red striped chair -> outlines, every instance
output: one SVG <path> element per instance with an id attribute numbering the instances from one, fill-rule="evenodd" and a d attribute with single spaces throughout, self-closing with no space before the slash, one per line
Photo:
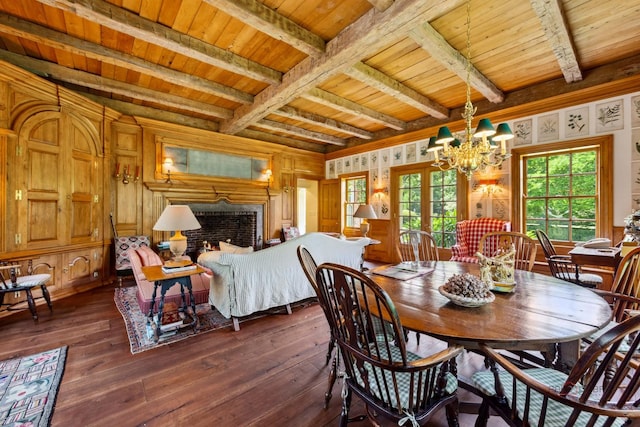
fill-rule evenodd
<path id="1" fill-rule="evenodd" d="M 511 231 L 511 222 L 492 218 L 477 218 L 461 221 L 456 224 L 456 244 L 451 247 L 451 251 L 452 255 L 450 260 L 453 261 L 477 263 L 479 261 L 475 255 L 478 251 L 480 240 L 484 234 L 494 231 Z"/>

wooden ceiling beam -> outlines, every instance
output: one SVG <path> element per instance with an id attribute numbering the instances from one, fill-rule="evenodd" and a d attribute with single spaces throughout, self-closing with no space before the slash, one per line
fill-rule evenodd
<path id="1" fill-rule="evenodd" d="M 315 88 L 301 95 L 301 97 L 337 110 L 375 122 L 396 130 L 404 130 L 406 127 L 406 123 L 394 117 L 382 113 L 331 93 L 317 88 Z"/>
<path id="2" fill-rule="evenodd" d="M 229 15 L 262 32 L 274 38 L 278 39 L 307 54 L 313 56 L 317 56 L 325 51 L 325 41 L 319 36 L 311 32 L 300 26 L 291 20 L 278 13 L 261 3 L 255 0 L 204 0 L 204 1 Z"/>
<path id="3" fill-rule="evenodd" d="M 232 117 L 232 110 L 222 108 L 206 103 L 195 101 L 166 93 L 143 88 L 135 85 L 97 76 L 93 74 L 71 69 L 45 61 L 38 60 L 6 51 L 0 49 L 0 59 L 4 60 L 25 69 L 68 83 L 134 98 L 144 101 L 156 103 L 167 107 L 179 109 L 217 118 L 226 119 Z"/>
<path id="4" fill-rule="evenodd" d="M 271 120 L 263 119 L 252 125 L 255 127 L 261 128 L 278 132 L 281 132 L 329 144 L 334 145 L 342 146 L 346 145 L 345 140 L 340 138 L 318 132 L 316 132 L 288 124 Z"/>
<path id="5" fill-rule="evenodd" d="M 275 110 L 272 114 L 304 122 L 316 126 L 344 133 L 355 136 L 355 137 L 368 140 L 373 138 L 373 133 L 339 121 L 295 108 L 290 106 L 283 106 L 281 109 Z"/>
<path id="6" fill-rule="evenodd" d="M 351 68 L 344 70 L 345 74 L 397 99 L 402 102 L 428 114 L 440 119 L 448 119 L 449 112 L 447 108 L 433 101 L 425 96 L 383 73 L 364 63 L 358 62 Z"/>
<path id="7" fill-rule="evenodd" d="M 36 0 L 41 3 L 76 15 L 92 22 L 132 36 L 138 39 L 189 57 L 210 65 L 235 73 L 239 75 L 270 84 L 277 84 L 281 81 L 282 73 L 198 39 L 142 17 L 126 10 L 101 0 Z"/>
<path id="8" fill-rule="evenodd" d="M 252 129 L 245 129 L 235 135 L 256 140 L 274 143 L 294 148 L 321 153 L 325 153 L 327 145 L 319 144 L 310 142 L 297 140 L 273 134 Z"/>
<path id="9" fill-rule="evenodd" d="M 146 61 L 137 57 L 111 49 L 58 32 L 0 12 L 0 31 L 18 37 L 24 38 L 62 51 L 84 56 L 93 59 L 142 73 L 181 86 L 243 104 L 249 104 L 253 102 L 252 95 L 224 85 L 184 73 Z"/>
<path id="10" fill-rule="evenodd" d="M 116 100 L 87 93 L 81 95 L 126 115 L 144 117 L 153 120 L 186 126 L 215 132 L 219 131 L 218 123 L 177 113 L 159 110 L 154 108 L 139 105 L 127 102 Z"/>
<path id="11" fill-rule="evenodd" d="M 540 21 L 546 37 L 551 45 L 554 54 L 567 83 L 571 83 L 582 80 L 582 73 L 578 61 L 571 34 L 566 22 L 566 19 L 563 8 L 559 0 L 530 0 L 533 9 Z"/>
<path id="12" fill-rule="evenodd" d="M 235 109 L 234 118 L 221 124 L 221 132 L 233 134 L 261 119 L 300 96 L 311 88 L 320 84 L 328 78 L 340 73 L 372 52 L 376 52 L 407 34 L 412 28 L 436 18 L 461 5 L 464 0 L 452 0 L 445 2 L 426 2 L 422 0 L 395 0 L 393 4 L 382 13 L 373 8 L 342 31 L 326 45 L 326 53 L 317 57 L 309 57 L 299 63 L 283 76 L 282 83 L 278 85 L 271 85 L 255 96 L 255 103 Z"/>
<path id="13" fill-rule="evenodd" d="M 386 10 L 387 9 L 393 4 L 394 0 L 368 0 L 374 7 L 377 10 L 381 12 Z"/>
<path id="14" fill-rule="evenodd" d="M 410 33 L 410 37 L 420 46 L 429 53 L 432 58 L 440 62 L 448 69 L 457 75 L 466 82 L 467 78 L 467 58 L 449 44 L 440 33 L 438 33 L 428 22 L 414 28 Z M 482 74 L 471 64 L 469 67 L 469 81 L 470 85 L 490 101 L 494 103 L 501 103 L 504 99 L 504 94 L 487 78 Z"/>

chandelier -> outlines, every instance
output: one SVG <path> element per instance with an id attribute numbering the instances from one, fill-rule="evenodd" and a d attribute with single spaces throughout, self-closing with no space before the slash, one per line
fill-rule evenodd
<path id="1" fill-rule="evenodd" d="M 466 101 L 462 115 L 465 122 L 464 138 L 462 142 L 454 138 L 449 128 L 445 126 L 440 128 L 437 137 L 431 137 L 428 146 L 428 151 L 434 152 L 435 160 L 433 165 L 443 170 L 457 168 L 459 172 L 465 174 L 469 180 L 475 171 L 483 171 L 488 166 L 500 166 L 503 161 L 511 156 L 506 149 L 506 141 L 515 137 L 506 123 L 502 123 L 495 129 L 488 118 L 481 119 L 474 133 L 471 126 L 477 108 L 471 103 L 471 87 L 470 83 L 471 65 L 470 18 L 470 0 L 467 5 L 466 35 L 467 39 L 466 46 L 467 50 L 466 67 Z"/>

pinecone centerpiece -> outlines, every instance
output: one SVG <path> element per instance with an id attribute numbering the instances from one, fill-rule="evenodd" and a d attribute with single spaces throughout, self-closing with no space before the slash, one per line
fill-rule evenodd
<path id="1" fill-rule="evenodd" d="M 455 304 L 466 307 L 477 307 L 494 301 L 495 296 L 490 290 L 489 285 L 476 276 L 468 273 L 456 274 L 450 277 L 445 284 L 439 288 L 439 292 L 444 296 L 451 300 Z"/>

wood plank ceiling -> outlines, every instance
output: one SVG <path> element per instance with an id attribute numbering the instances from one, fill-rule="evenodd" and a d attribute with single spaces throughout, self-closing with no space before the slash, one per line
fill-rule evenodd
<path id="1" fill-rule="evenodd" d="M 472 99 L 480 114 L 503 110 L 560 93 L 568 93 L 640 74 L 640 0 L 469 0 L 349 0 L 0 0 L 0 58 L 83 94 L 124 114 L 158 119 L 325 153 L 459 120 L 465 97 L 467 42 L 467 5 L 471 12 L 471 70 Z"/>

